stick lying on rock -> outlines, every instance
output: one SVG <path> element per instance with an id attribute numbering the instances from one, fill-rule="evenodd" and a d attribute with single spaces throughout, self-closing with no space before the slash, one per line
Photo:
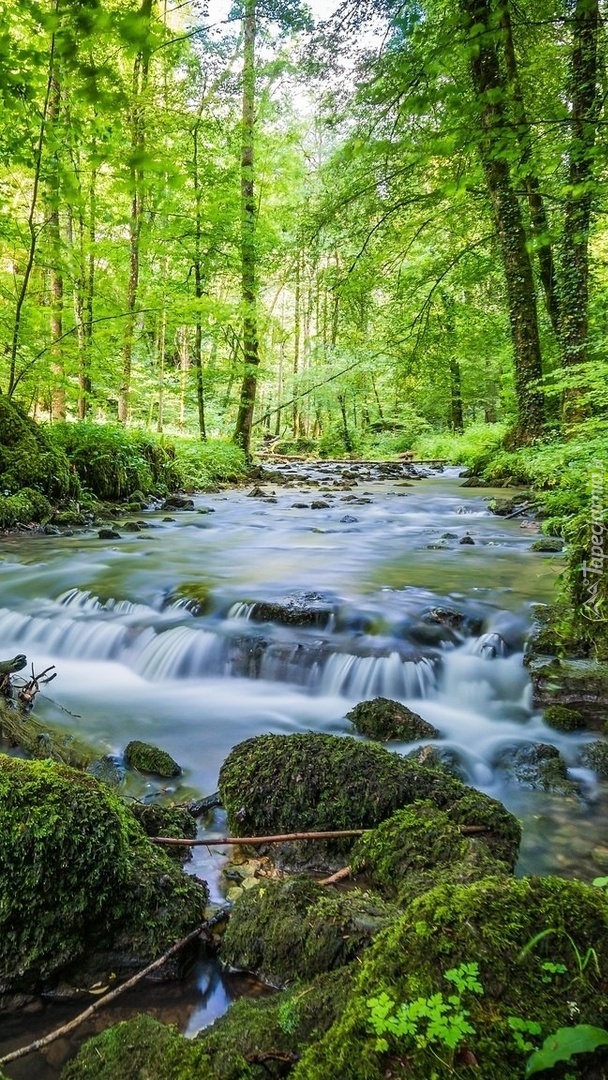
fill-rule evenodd
<path id="1" fill-rule="evenodd" d="M 202 934 L 212 928 L 229 915 L 229 908 L 222 908 L 185 937 L 172 946 L 159 958 L 115 989 L 97 1000 L 85 1010 L 69 1022 L 45 1036 L 0 1058 L 0 1065 L 6 1064 L 43 1048 L 72 1031 L 105 1005 L 114 1000 L 125 991 L 133 987 Z"/>
<path id="2" fill-rule="evenodd" d="M 367 829 L 315 832 L 302 832 L 267 836 L 245 837 L 229 837 L 193 840 L 164 837 L 155 837 L 149 838 L 155 843 L 165 845 L 190 846 L 258 845 L 306 840 L 327 840 L 347 837 L 360 836 L 373 830 Z M 474 835 L 490 831 L 488 827 L 480 825 L 461 825 L 457 827 L 463 835 Z"/>

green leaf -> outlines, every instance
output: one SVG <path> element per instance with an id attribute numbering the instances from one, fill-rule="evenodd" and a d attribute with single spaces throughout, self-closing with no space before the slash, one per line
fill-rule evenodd
<path id="1" fill-rule="evenodd" d="M 602 1028 L 581 1024 L 573 1027 L 561 1028 L 545 1039 L 541 1048 L 533 1053 L 528 1060 L 526 1068 L 526 1076 L 530 1076 L 543 1070 L 553 1067 L 559 1061 L 569 1061 L 573 1054 L 590 1052 L 603 1045 L 608 1045 L 608 1031 Z"/>

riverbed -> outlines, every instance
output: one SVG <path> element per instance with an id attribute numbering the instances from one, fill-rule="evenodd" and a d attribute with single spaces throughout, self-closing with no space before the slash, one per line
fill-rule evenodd
<path id="1" fill-rule="evenodd" d="M 139 798 L 184 801 L 214 792 L 220 766 L 233 744 L 258 733 L 309 731 L 353 735 L 346 713 L 358 701 L 379 695 L 399 699 L 433 724 L 466 780 L 504 802 L 524 823 L 524 838 L 517 873 L 556 873 L 591 880 L 598 872 L 598 851 L 608 844 L 605 786 L 576 763 L 580 743 L 591 736 L 553 732 L 532 708 L 530 684 L 521 658 L 535 603 L 551 601 L 564 556 L 532 552 L 533 523 L 491 515 L 486 501 L 498 492 L 465 489 L 454 468 L 419 479 L 384 475 L 378 467 L 286 464 L 253 495 L 248 488 L 195 497 L 193 511 L 139 513 L 140 529 L 108 542 L 93 529 L 62 537 L 11 537 L 3 542 L 0 560 L 0 654 L 25 653 L 36 672 L 55 664 L 58 676 L 40 696 L 35 714 L 66 726 L 117 759 L 130 739 L 142 739 L 162 746 L 184 767 L 181 777 L 167 782 L 129 773 L 124 791 Z M 579 799 L 566 799 L 521 787 L 494 767 L 499 746 L 524 739 L 557 745 L 581 789 Z M 151 1009 L 191 1033 L 213 1020 L 242 988 L 203 966 L 185 988 L 171 990 L 164 1013 L 156 994 Z M 199 847 L 187 869 L 208 879 L 213 900 L 223 900 L 222 852 Z M 55 1077 L 69 1047 L 42 1062 L 14 1066 L 10 1077 Z M 0 1037 L 4 1052 L 29 1028 L 33 1036 L 62 1022 L 48 1011 Z M 221 810 L 201 821 L 201 836 L 223 836 L 225 825 Z M 408 753 L 416 744 L 391 744 L 397 753 Z"/>

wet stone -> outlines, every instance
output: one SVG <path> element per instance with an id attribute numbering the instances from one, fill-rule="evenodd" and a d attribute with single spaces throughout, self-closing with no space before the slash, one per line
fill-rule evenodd
<path id="1" fill-rule="evenodd" d="M 560 538 L 546 537 L 542 537 L 532 543 L 531 550 L 536 552 L 553 553 L 558 553 L 564 550 L 564 543 Z"/>
<path id="2" fill-rule="evenodd" d="M 106 540 L 110 540 L 117 539 L 121 538 L 121 534 L 114 529 L 103 528 L 98 530 L 98 535 L 99 539 Z"/>
<path id="3" fill-rule="evenodd" d="M 124 757 L 127 764 L 141 772 L 148 773 L 164 777 L 173 777 L 181 774 L 182 769 L 168 753 L 154 745 L 137 740 L 133 740 L 125 747 Z"/>
<path id="4" fill-rule="evenodd" d="M 345 715 L 360 734 L 381 742 L 395 740 L 409 742 L 421 739 L 434 739 L 439 737 L 439 731 L 417 714 L 399 702 L 380 697 L 371 700 L 360 702 Z"/>

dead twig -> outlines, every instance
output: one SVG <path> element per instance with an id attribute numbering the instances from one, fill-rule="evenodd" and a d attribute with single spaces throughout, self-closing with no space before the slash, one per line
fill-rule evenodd
<path id="1" fill-rule="evenodd" d="M 330 876 L 323 879 L 318 882 L 319 885 L 327 885 L 339 882 L 349 877 L 351 873 L 351 866 L 346 866 Z"/>
<path id="2" fill-rule="evenodd" d="M 97 1000 L 89 1007 L 72 1020 L 40 1039 L 12 1052 L 0 1059 L 0 1065 L 4 1065 L 44 1048 L 75 1029 L 96 1012 L 104 1006 L 138 983 L 193 941 L 201 934 L 208 930 L 228 916 L 229 909 L 221 909 L 210 919 L 204 922 L 166 951 L 163 955 L 120 986 Z"/>
<path id="3" fill-rule="evenodd" d="M 367 829 L 342 830 L 319 832 L 304 832 L 265 836 L 243 837 L 226 837 L 194 840 L 159 836 L 150 838 L 152 842 L 163 845 L 171 845 L 188 847 L 199 846 L 248 845 L 248 846 L 310 840 L 327 840 L 361 836 L 373 830 Z M 474 835 L 490 831 L 488 827 L 481 825 L 457 825 L 458 829 L 465 835 Z"/>

